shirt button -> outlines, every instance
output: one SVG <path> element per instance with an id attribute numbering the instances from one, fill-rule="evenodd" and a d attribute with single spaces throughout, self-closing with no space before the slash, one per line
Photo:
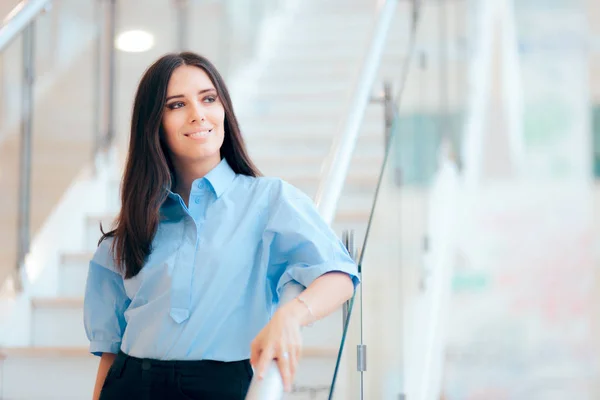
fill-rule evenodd
<path id="1" fill-rule="evenodd" d="M 148 371 L 146 370 L 150 370 L 151 366 L 150 361 L 146 360 L 143 360 L 142 365 L 142 369 Z"/>
<path id="2" fill-rule="evenodd" d="M 200 196 L 196 196 L 194 201 L 195 203 L 196 204 L 200 204 L 201 200 Z"/>
<path id="3" fill-rule="evenodd" d="M 203 181 L 200 181 L 197 185 L 198 188 L 202 189 L 204 186 L 204 185 Z"/>

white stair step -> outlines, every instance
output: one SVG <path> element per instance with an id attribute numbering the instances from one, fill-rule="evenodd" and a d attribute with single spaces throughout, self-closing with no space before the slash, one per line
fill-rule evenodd
<path id="1" fill-rule="evenodd" d="M 120 180 L 113 180 L 109 185 L 107 195 L 108 196 L 107 209 L 110 211 L 116 212 L 120 209 L 121 205 L 120 192 L 120 184 L 121 184 Z"/>
<path id="2" fill-rule="evenodd" d="M 98 366 L 99 358 L 90 355 L 86 347 L 26 347 L 24 348 L 5 348 L 0 350 L 5 358 L 2 363 L 2 377 L 0 393 L 3 399 L 36 400 L 77 400 L 91 398 Z"/>
<path id="3" fill-rule="evenodd" d="M 342 210 L 337 212 L 334 224 L 344 226 L 342 225 L 352 226 L 355 224 L 361 224 L 367 222 L 370 214 L 370 210 L 350 211 Z"/>
<path id="4" fill-rule="evenodd" d="M 306 144 L 300 144 L 295 147 L 272 144 L 267 144 L 259 146 L 248 146 L 248 151 L 251 157 L 257 159 L 274 154 L 278 154 L 283 158 L 296 155 L 306 157 L 320 157 L 325 158 L 329 155 L 331 146 L 330 144 L 321 146 Z M 383 154 L 383 140 L 366 143 L 356 147 L 356 152 L 360 152 L 360 155 L 366 157 L 375 157 Z"/>
<path id="5" fill-rule="evenodd" d="M 344 188 L 346 195 L 363 194 L 369 194 L 374 192 L 377 182 L 377 176 L 369 174 L 370 175 L 355 175 L 346 177 Z M 285 176 L 281 177 L 308 195 L 313 199 L 320 182 L 320 177 L 318 176 L 290 177 L 288 180 Z"/>
<path id="6" fill-rule="evenodd" d="M 331 134 L 316 134 L 306 133 L 305 135 L 289 136 L 263 135 L 249 136 L 246 141 L 248 148 L 255 152 L 265 153 L 269 153 L 276 148 L 288 148 L 295 151 L 301 149 L 309 151 L 312 150 L 322 149 L 329 153 L 334 138 Z M 368 148 L 383 154 L 384 140 L 383 135 L 361 135 L 357 138 L 356 147 L 363 149 Z"/>
<path id="7" fill-rule="evenodd" d="M 363 37 L 367 35 L 354 34 L 346 38 L 345 40 L 336 42 L 330 45 L 320 45 L 314 42 L 298 42 L 292 45 L 281 46 L 277 53 L 277 58 L 292 59 L 304 57 L 311 59 L 317 59 L 322 60 L 326 58 L 331 59 L 338 58 L 360 60 L 360 52 L 356 49 L 366 48 L 367 41 Z"/>
<path id="8" fill-rule="evenodd" d="M 353 64 L 336 64 L 324 66 L 322 65 L 306 66 L 306 68 L 295 68 L 287 65 L 269 69 L 261 79 L 283 83 L 290 80 L 296 80 L 303 81 L 341 79 L 351 82 L 358 72 L 359 65 Z M 384 57 L 379 68 L 377 81 L 387 77 L 400 78 L 406 57 L 399 58 L 395 58 L 389 61 Z M 303 100 L 330 102 L 332 98 L 324 98 L 320 96 L 317 98 L 314 97 L 310 98 L 306 98 Z"/>
<path id="9" fill-rule="evenodd" d="M 287 93 L 312 93 L 316 95 L 320 93 L 327 93 L 338 92 L 343 93 L 349 90 L 348 83 L 342 80 L 338 81 L 312 82 L 289 81 L 282 85 L 278 82 L 271 82 L 267 80 L 260 82 L 260 91 L 266 94 L 270 94 L 276 96 Z M 347 62 L 353 62 L 351 59 Z"/>
<path id="10" fill-rule="evenodd" d="M 101 222 L 104 232 L 108 232 L 112 229 L 112 225 L 117 215 L 117 212 L 112 212 L 107 214 L 102 214 L 100 219 L 98 216 L 87 216 L 85 223 L 85 240 L 86 246 L 84 250 L 88 251 L 94 250 L 98 247 L 98 243 L 102 235 L 100 228 L 100 224 Z"/>
<path id="11" fill-rule="evenodd" d="M 32 335 L 31 342 L 33 346 L 51 347 L 56 346 L 62 347 L 77 346 L 85 346 L 89 344 L 83 325 L 83 297 L 57 297 L 55 298 L 32 298 Z"/>
<path id="12" fill-rule="evenodd" d="M 306 28 L 305 23 L 313 23 L 320 26 L 334 26 L 338 28 L 341 26 L 352 26 L 352 27 L 365 22 L 365 16 L 355 12 L 352 8 L 346 9 L 343 7 L 332 6 L 331 8 L 326 7 L 322 10 L 319 3 L 318 10 L 316 6 L 314 9 L 310 8 L 311 2 L 299 8 L 299 12 L 295 17 L 293 27 Z M 373 4 L 372 8 L 374 13 L 377 5 Z M 306 11 L 303 14 L 302 10 Z"/>
<path id="13" fill-rule="evenodd" d="M 304 118 L 300 115 L 286 118 L 275 114 L 262 118 L 254 117 L 245 119 L 242 124 L 242 132 L 246 141 L 252 136 L 257 134 L 266 135 L 296 136 L 308 133 L 314 133 L 335 135 L 339 133 L 345 120 L 342 116 L 321 116 L 315 115 L 310 117 Z M 385 122 L 382 114 L 380 118 L 374 115 L 373 117 L 367 116 L 363 119 L 359 132 L 360 135 L 383 135 Z M 374 105 L 368 108 L 376 108 L 375 114 L 384 112 Z"/>
<path id="14" fill-rule="evenodd" d="M 323 49 L 331 49 L 337 46 L 353 48 L 355 53 L 359 50 L 364 49 L 371 37 L 373 25 L 370 23 L 355 25 L 353 30 L 340 29 L 336 30 L 326 29 L 328 30 L 316 29 L 309 32 L 304 32 L 296 30 L 290 30 L 287 34 L 285 40 L 285 46 L 281 46 L 280 49 L 293 49 L 305 47 L 314 47 L 316 51 L 318 46 Z M 386 49 L 390 48 L 401 40 L 408 41 L 409 37 L 410 27 L 409 21 L 410 15 L 401 15 L 396 17 L 388 32 L 386 45 Z"/>
<path id="15" fill-rule="evenodd" d="M 310 99 L 303 99 L 297 100 L 293 99 L 288 99 L 282 96 L 276 96 L 264 99 L 253 101 L 251 105 L 245 107 L 245 113 L 251 112 L 256 117 L 273 115 L 294 116 L 305 115 L 303 116 L 320 115 L 324 113 L 336 115 L 344 111 L 345 103 L 338 98 L 336 99 L 321 98 L 317 95 Z M 288 81 L 293 78 L 286 77 L 281 79 L 281 84 L 285 84 L 284 81 Z M 346 78 L 341 80 L 345 82 Z"/>
<path id="16" fill-rule="evenodd" d="M 301 70 L 315 68 L 315 65 L 319 65 L 323 68 L 338 70 L 344 70 L 350 68 L 354 68 L 357 72 L 364 61 L 361 55 L 363 49 L 358 49 L 355 55 L 333 58 L 335 57 L 329 57 L 327 53 L 317 54 L 311 57 L 301 54 L 289 54 L 285 57 L 277 57 L 272 60 L 269 65 L 269 69 L 273 68 L 274 70 L 283 69 L 288 69 Z M 384 54 L 382 61 L 389 64 L 401 66 L 406 57 L 404 46 L 399 50 Z M 315 89 L 313 85 L 309 85 L 309 89 Z M 328 82 L 314 82 L 314 84 L 320 83 L 322 84 Z M 314 90 L 314 93 L 318 93 L 320 90 Z M 298 86 L 304 82 L 298 82 Z M 349 82 L 350 85 L 355 82 Z"/>
<path id="17" fill-rule="evenodd" d="M 61 262 L 59 266 L 59 290 L 58 294 L 62 297 L 76 297 L 84 295 L 89 263 L 93 256 L 93 253 L 89 252 L 83 252 L 79 253 L 69 253 L 61 255 Z"/>
<path id="18" fill-rule="evenodd" d="M 306 68 L 296 68 L 292 65 L 282 64 L 274 68 L 270 68 L 261 75 L 258 79 L 259 82 L 264 82 L 268 80 L 274 82 L 285 82 L 291 80 L 313 81 L 316 80 L 336 80 L 343 79 L 347 81 L 352 79 L 358 71 L 358 66 L 355 64 L 345 64 L 338 63 L 331 65 L 307 65 Z M 317 98 L 313 97 L 306 100 L 331 101 L 332 99 L 328 97 L 320 97 Z M 259 93 L 260 98 L 262 98 L 261 93 Z"/>
<path id="19" fill-rule="evenodd" d="M 317 100 L 324 102 L 339 102 L 345 98 L 341 96 L 349 95 L 347 90 L 327 91 L 320 90 L 316 92 L 305 91 L 299 92 L 281 92 L 274 95 L 271 93 L 264 93 L 260 90 L 252 96 L 252 100 L 258 102 L 287 101 L 308 102 Z M 335 73 L 340 70 L 336 70 L 327 66 L 327 70 Z M 323 69 L 315 70 L 314 74 L 323 73 Z M 243 109 L 248 108 L 252 104 L 244 104 Z M 287 66 L 281 67 L 283 68 L 296 71 L 296 70 Z M 243 114 L 239 113 L 238 118 L 242 120 Z M 339 69 L 342 70 L 346 70 L 346 67 Z M 306 70 L 307 74 L 311 72 Z M 322 77 L 317 78 L 321 79 Z"/>
<path id="20" fill-rule="evenodd" d="M 353 64 L 347 64 L 348 67 L 360 65 L 363 59 L 359 56 L 362 50 L 366 50 L 368 43 L 368 36 L 371 31 L 369 26 L 363 33 L 355 32 L 349 34 L 345 39 L 323 43 L 318 42 L 319 35 L 312 36 L 304 38 L 299 38 L 296 42 L 280 47 L 277 53 L 277 57 L 285 60 L 301 58 L 320 60 L 330 60 L 337 63 L 341 59 L 348 61 L 355 60 Z M 402 55 L 407 56 L 410 51 L 410 38 L 409 25 L 405 25 L 389 31 L 383 52 L 383 58 Z M 327 34 L 321 34 L 320 37 L 327 37 Z M 327 69 L 327 64 L 323 63 L 323 67 Z"/>
<path id="21" fill-rule="evenodd" d="M 338 206 L 338 212 L 361 212 L 368 211 L 371 209 L 373 201 L 373 193 L 364 193 L 358 194 L 351 195 L 342 195 L 339 201 Z"/>
<path id="22" fill-rule="evenodd" d="M 314 40 L 319 37 L 325 37 L 330 35 L 335 36 L 337 42 L 351 39 L 364 41 L 366 37 L 369 38 L 369 34 L 372 29 L 372 21 L 368 18 L 361 17 L 354 21 L 343 19 L 339 21 L 332 20 L 331 16 L 323 15 L 321 19 L 311 15 L 311 16 L 300 20 L 296 19 L 293 26 L 285 32 L 286 39 L 281 41 L 278 50 L 280 50 L 287 45 L 287 38 L 295 41 L 290 44 L 296 43 L 304 38 Z M 342 33 L 348 35 L 348 38 L 341 37 Z"/>
<path id="23" fill-rule="evenodd" d="M 293 177 L 307 175 L 321 176 L 325 158 L 321 157 L 298 157 L 292 160 L 271 156 L 258 158 L 254 160 L 259 169 L 264 175 L 271 176 L 281 175 L 288 177 Z M 349 167 L 349 176 L 362 174 L 376 176 L 378 175 L 383 161 L 383 155 L 367 157 L 363 156 L 353 157 L 352 161 Z"/>
<path id="24" fill-rule="evenodd" d="M 347 109 L 348 103 L 342 99 L 338 99 L 335 101 L 324 101 L 288 100 L 283 97 L 257 102 L 256 102 L 251 110 L 253 111 L 253 118 L 245 118 L 244 122 L 245 126 L 244 134 L 248 137 L 260 132 L 262 128 L 269 125 L 272 117 L 279 121 L 283 119 L 287 120 L 312 121 L 321 123 L 330 121 L 333 119 L 339 121 L 343 116 Z M 363 119 L 377 118 L 384 119 L 384 112 L 383 105 L 375 106 L 367 106 Z M 305 134 L 318 134 L 324 131 L 315 130 L 305 132 Z M 279 132 L 278 137 L 287 137 Z M 336 133 L 330 131 L 329 134 Z"/>
<path id="25" fill-rule="evenodd" d="M 372 25 L 368 23 L 356 24 L 351 30 L 345 29 L 334 30 L 328 29 L 325 33 L 320 29 L 315 29 L 309 32 L 298 30 L 292 30 L 286 32 L 285 45 L 279 47 L 291 49 L 304 46 L 322 46 L 326 48 L 331 48 L 338 45 L 351 45 L 351 42 L 354 41 L 356 51 L 356 45 L 368 42 L 368 35 L 364 32 L 368 32 Z"/>

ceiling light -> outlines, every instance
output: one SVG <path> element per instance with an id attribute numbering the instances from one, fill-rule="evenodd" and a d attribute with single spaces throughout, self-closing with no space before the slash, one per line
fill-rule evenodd
<path id="1" fill-rule="evenodd" d="M 144 52 L 150 50 L 154 45 L 154 39 L 153 35 L 145 31 L 139 30 L 129 30 L 131 31 L 126 31 L 119 34 L 115 41 L 116 48 L 124 52 Z"/>

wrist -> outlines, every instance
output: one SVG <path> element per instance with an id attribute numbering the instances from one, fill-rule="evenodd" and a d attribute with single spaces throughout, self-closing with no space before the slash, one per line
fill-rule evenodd
<path id="1" fill-rule="evenodd" d="M 284 312 L 287 316 L 297 322 L 300 326 L 304 326 L 309 325 L 314 321 L 314 317 L 312 314 L 310 309 L 297 298 L 296 298 L 291 301 L 283 306 L 280 310 Z"/>

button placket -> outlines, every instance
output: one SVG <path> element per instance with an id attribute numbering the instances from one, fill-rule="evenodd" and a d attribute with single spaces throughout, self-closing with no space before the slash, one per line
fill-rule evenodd
<path id="1" fill-rule="evenodd" d="M 181 250 L 176 259 L 172 282 L 171 307 L 170 314 L 174 322 L 181 323 L 188 319 L 190 315 L 191 285 L 194 265 L 186 262 L 178 262 L 179 259 L 186 260 L 195 260 L 195 249 L 192 253 L 190 250 L 196 248 L 190 244 L 195 244 L 197 240 L 197 236 L 196 225 L 191 217 L 186 217 L 184 223 L 185 234 L 183 239 L 188 243 L 184 243 Z"/>
<path id="2" fill-rule="evenodd" d="M 202 221 L 205 217 L 205 213 L 207 206 L 207 202 L 210 198 L 210 194 L 208 188 L 208 184 L 203 180 L 194 184 L 191 191 L 189 200 L 190 204 L 190 213 L 196 222 Z"/>

